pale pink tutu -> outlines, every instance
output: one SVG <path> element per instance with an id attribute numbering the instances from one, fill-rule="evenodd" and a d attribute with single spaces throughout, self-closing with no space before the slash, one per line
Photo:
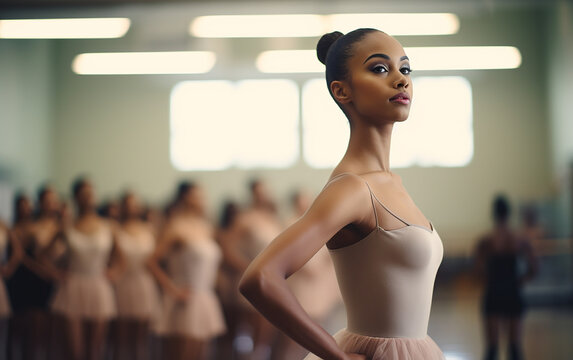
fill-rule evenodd
<path id="1" fill-rule="evenodd" d="M 168 335 L 177 335 L 206 340 L 217 336 L 225 332 L 226 328 L 222 311 L 220 304 L 214 292 L 210 291 L 196 291 L 191 293 L 189 300 L 185 302 L 179 301 L 170 296 L 165 296 L 164 301 L 165 310 L 163 315 L 164 317 L 161 332 Z"/>
<path id="2" fill-rule="evenodd" d="M 108 319 L 116 315 L 116 303 L 112 287 L 109 281 L 103 276 L 96 276 L 73 274 L 69 274 L 65 280 L 60 283 L 57 290 L 52 303 L 52 308 L 54 312 L 58 313 L 70 318 L 77 318 L 89 320 L 103 320 Z"/>
<path id="3" fill-rule="evenodd" d="M 148 320 L 153 321 L 157 319 L 160 308 L 159 293 L 156 285 L 151 275 L 143 271 L 126 273 L 122 276 L 115 285 L 115 290 L 117 302 L 117 307 L 118 317 L 139 320 Z"/>
<path id="4" fill-rule="evenodd" d="M 334 337 L 341 348 L 346 352 L 366 355 L 368 360 L 444 360 L 445 358 L 442 352 L 434 341 L 428 335 L 424 338 L 404 338 L 400 337 L 392 338 L 382 338 L 365 336 L 349 332 L 345 329 L 338 332 Z M 310 353 L 304 360 L 316 360 L 320 358 Z"/>

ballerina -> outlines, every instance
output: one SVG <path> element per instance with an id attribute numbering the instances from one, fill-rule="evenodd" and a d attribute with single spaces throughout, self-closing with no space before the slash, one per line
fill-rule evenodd
<path id="1" fill-rule="evenodd" d="M 443 246 L 437 231 L 415 204 L 404 187 L 399 176 L 391 171 L 389 162 L 391 134 L 394 124 L 407 120 L 413 92 L 409 60 L 402 46 L 396 39 L 376 29 L 358 29 L 345 35 L 339 32 L 324 35 L 317 44 L 318 59 L 326 65 L 326 82 L 331 95 L 350 122 L 350 139 L 346 153 L 334 170 L 328 182 L 305 214 L 278 236 L 249 266 L 240 282 L 240 290 L 262 314 L 285 333 L 313 353 L 306 359 L 351 360 L 396 360 L 400 359 L 431 360 L 444 359 L 443 353 L 427 333 L 435 276 L 443 255 Z M 326 244 L 332 258 L 347 314 L 347 327 L 333 337 L 307 314 L 287 286 L 286 279 L 311 259 Z"/>

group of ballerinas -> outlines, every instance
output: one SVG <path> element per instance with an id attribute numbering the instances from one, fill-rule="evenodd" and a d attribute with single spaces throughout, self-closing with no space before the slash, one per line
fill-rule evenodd
<path id="1" fill-rule="evenodd" d="M 189 182 L 180 183 L 175 195 L 164 211 L 145 209 L 136 193 L 126 192 L 117 203 L 110 202 L 98 208 L 94 187 L 88 179 L 80 178 L 72 184 L 73 209 L 59 199 L 58 193 L 51 185 L 39 189 L 36 205 L 25 195 L 17 195 L 14 201 L 14 219 L 11 227 L 0 222 L 0 252 L 2 256 L 0 290 L 0 359 L 67 359 L 71 360 L 98 359 L 171 359 L 213 359 L 278 360 L 302 357 L 306 353 L 300 346 L 280 334 L 238 293 L 237 286 L 244 270 L 259 252 L 268 245 L 285 226 L 303 214 L 308 205 L 309 199 L 302 191 L 292 196 L 293 215 L 285 221 L 280 219 L 277 208 L 264 182 L 257 180 L 250 183 L 251 203 L 243 207 L 232 201 L 224 203 L 218 225 L 209 218 L 204 190 L 199 185 Z M 324 321 L 340 300 L 330 257 L 326 253 L 315 257 L 304 269 L 288 280 L 301 303 L 317 321 Z"/>

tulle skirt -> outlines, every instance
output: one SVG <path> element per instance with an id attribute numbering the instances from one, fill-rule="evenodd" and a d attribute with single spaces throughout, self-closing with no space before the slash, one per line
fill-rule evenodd
<path id="1" fill-rule="evenodd" d="M 117 314 L 119 318 L 124 318 L 138 320 L 144 320 L 155 321 L 158 317 L 158 313 L 160 309 L 159 293 L 156 284 L 150 274 L 144 271 L 137 271 L 124 274 L 115 285 L 115 290 L 117 302 Z"/>
<path id="2" fill-rule="evenodd" d="M 1 278 L 0 280 L 0 318 L 8 317 L 11 313 L 10 309 L 10 305 L 4 282 Z"/>
<path id="3" fill-rule="evenodd" d="M 188 337 L 201 340 L 207 340 L 217 336 L 225 332 L 226 328 L 221 306 L 214 291 L 200 291 L 192 292 L 188 301 L 183 302 L 179 301 L 168 295 L 164 297 L 164 304 L 163 323 L 161 333 L 168 335 L 175 335 Z"/>
<path id="4" fill-rule="evenodd" d="M 53 311 L 70 318 L 76 318 L 88 320 L 106 320 L 116 315 L 116 307 L 115 298 L 111 284 L 104 276 L 92 276 L 76 274 L 69 274 L 67 278 L 58 285 L 52 304 Z"/>
<path id="5" fill-rule="evenodd" d="M 434 341 L 428 335 L 424 338 L 382 338 L 365 336 L 349 332 L 345 329 L 338 332 L 334 337 L 344 352 L 356 353 L 366 355 L 369 360 L 444 360 L 445 358 L 442 352 Z M 304 360 L 318 360 L 320 358 L 310 353 Z"/>

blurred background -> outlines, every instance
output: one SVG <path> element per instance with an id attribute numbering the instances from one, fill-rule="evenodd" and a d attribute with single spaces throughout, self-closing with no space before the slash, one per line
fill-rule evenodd
<path id="1" fill-rule="evenodd" d="M 571 252 L 573 219 L 573 101 L 573 2 L 564 0 L 362 1 L 284 1 L 0 0 L 0 219 L 9 226 L 14 221 L 13 198 L 18 193 L 33 195 L 42 184 L 51 183 L 64 201 L 71 201 L 70 184 L 79 175 L 87 175 L 96 188 L 98 201 L 117 199 L 126 188 L 136 192 L 147 205 L 161 209 L 171 200 L 177 184 L 184 180 L 195 180 L 205 191 L 209 216 L 215 223 L 226 199 L 242 204 L 249 202 L 249 180 L 263 179 L 277 205 L 279 217 L 286 219 L 291 212 L 290 195 L 298 188 L 316 196 L 344 151 L 348 134 L 348 124 L 328 97 L 321 66 L 311 53 L 321 33 L 331 31 L 328 14 L 448 13 L 444 33 L 423 34 L 409 31 L 424 20 L 401 19 L 393 32 L 410 56 L 415 90 L 411 120 L 397 126 L 391 161 L 414 200 L 439 231 L 444 245 L 444 259 L 438 275 L 429 333 L 452 360 L 480 359 L 483 355 L 483 332 L 479 309 L 480 288 L 470 275 L 476 241 L 492 227 L 491 203 L 495 195 L 504 193 L 513 205 L 512 225 L 518 229 L 526 226 L 522 216 L 526 209 L 534 213 L 535 225 L 542 230 L 533 245 L 539 260 L 539 274 L 525 287 L 525 297 L 530 307 L 524 321 L 524 352 L 527 359 L 571 359 L 573 355 L 573 265 Z M 118 34 L 81 38 L 34 35 L 10 35 L 8 19 L 123 18 Z M 220 15 L 272 15 L 313 14 L 322 16 L 317 29 L 302 21 L 286 20 L 286 33 L 270 34 L 282 24 L 279 18 L 255 27 L 259 34 L 241 34 L 254 19 L 238 25 L 233 18 L 208 18 Z M 159 66 L 163 58 L 153 57 L 148 68 L 145 59 L 110 59 L 110 67 L 89 67 L 106 63 L 104 58 L 91 61 L 83 53 L 185 53 L 193 57 L 181 61 L 195 66 L 178 68 L 177 59 L 167 60 L 166 71 Z M 344 314 L 335 310 L 328 323 L 333 330 L 344 326 Z M 385 20 L 373 18 L 365 25 L 386 30 Z M 473 69 L 463 66 L 473 60 L 501 60 L 478 62 Z M 486 47 L 463 53 L 462 47 Z M 454 46 L 456 53 L 439 52 Z M 113 25 L 95 25 L 100 31 Z M 296 52 L 268 52 L 284 50 L 308 50 Z"/>

